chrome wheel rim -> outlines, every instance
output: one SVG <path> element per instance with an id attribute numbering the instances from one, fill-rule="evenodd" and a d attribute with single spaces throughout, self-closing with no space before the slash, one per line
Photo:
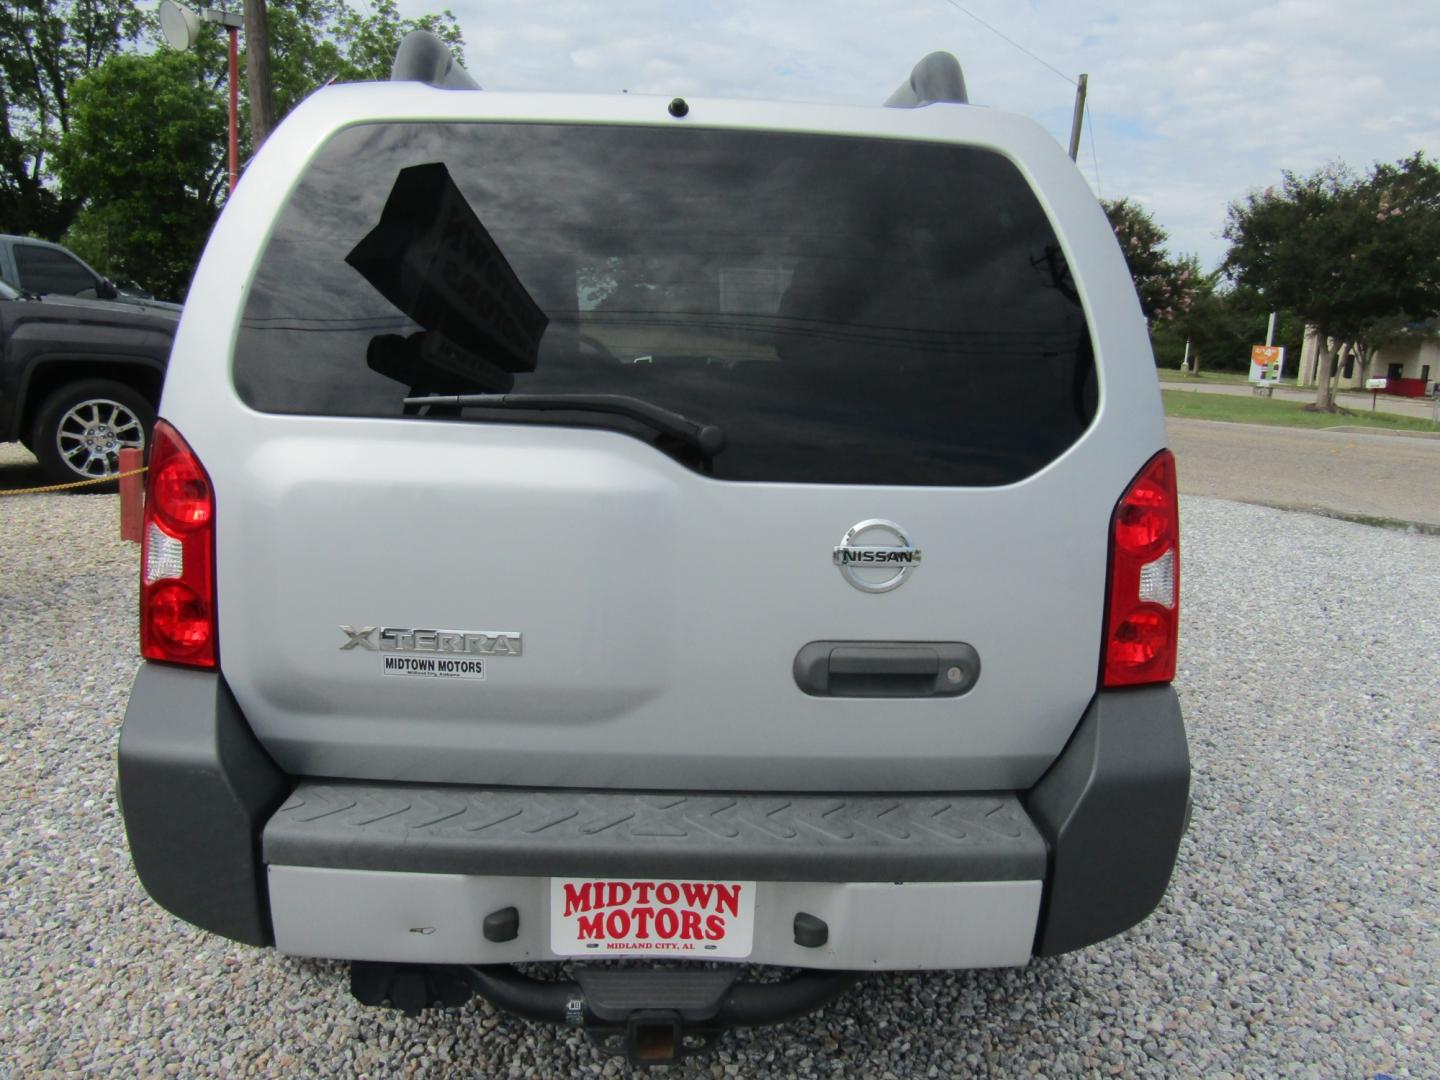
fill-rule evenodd
<path id="1" fill-rule="evenodd" d="M 71 471 L 86 479 L 107 479 L 119 474 L 119 451 L 126 448 L 144 449 L 144 430 L 140 419 L 127 407 L 111 399 L 97 398 L 77 402 L 62 416 L 56 430 L 56 444 L 59 455 Z"/>

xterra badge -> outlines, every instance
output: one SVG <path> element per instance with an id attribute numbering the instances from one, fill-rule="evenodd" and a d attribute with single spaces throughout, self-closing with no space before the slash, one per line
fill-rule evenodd
<path id="1" fill-rule="evenodd" d="M 522 635 L 518 632 L 487 631 L 489 632 L 366 626 L 358 629 L 346 624 L 339 627 L 347 639 L 338 647 L 343 651 L 359 648 L 375 652 L 453 656 L 520 656 L 522 651 Z"/>
<path id="2" fill-rule="evenodd" d="M 904 580 L 911 568 L 921 563 L 921 550 L 913 545 L 904 530 L 893 522 L 881 519 L 868 519 L 847 530 L 840 544 L 833 549 L 833 560 L 845 579 L 856 588 L 871 593 L 883 593 L 897 588 Z M 886 535 L 899 543 L 878 545 L 872 542 Z M 868 538 L 872 543 L 863 543 Z"/>

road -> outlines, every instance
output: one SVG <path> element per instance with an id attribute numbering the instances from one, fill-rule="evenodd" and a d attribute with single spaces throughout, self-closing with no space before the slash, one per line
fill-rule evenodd
<path id="1" fill-rule="evenodd" d="M 1384 434 L 1311 430 L 1169 418 L 1167 423 L 1182 494 L 1193 494 L 1352 517 L 1391 519 L 1440 529 L 1440 439 Z"/>
<path id="2" fill-rule="evenodd" d="M 1185 493 L 1343 516 L 1410 522 L 1440 531 L 1440 438 L 1271 427 L 1171 418 L 1167 421 L 1171 444 L 1177 456 L 1181 491 Z M 0 444 L 0 490 L 39 486 L 48 482 L 31 455 L 17 444 Z"/>

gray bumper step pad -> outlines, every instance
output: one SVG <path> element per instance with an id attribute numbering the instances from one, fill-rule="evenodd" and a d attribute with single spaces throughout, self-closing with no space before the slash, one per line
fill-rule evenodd
<path id="1" fill-rule="evenodd" d="M 1047 860 L 1046 844 L 1014 794 L 816 795 L 634 793 L 303 781 L 263 828 L 263 860 L 271 865 L 494 876 L 553 876 L 847 882 L 1044 880 Z"/>

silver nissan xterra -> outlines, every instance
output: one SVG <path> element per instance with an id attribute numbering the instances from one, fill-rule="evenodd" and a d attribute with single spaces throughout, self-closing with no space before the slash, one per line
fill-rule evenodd
<path id="1" fill-rule="evenodd" d="M 119 788 L 133 862 L 150 896 L 182 919 L 240 942 L 351 962 L 355 996 L 411 1011 L 479 996 L 530 1018 L 580 1026 L 634 1062 L 671 1061 L 707 1045 L 727 1026 L 783 1021 L 831 1000 L 867 971 L 1015 966 L 1100 941 L 1143 920 L 1164 894 L 1187 818 L 1190 762 L 1174 689 L 1180 561 L 1175 477 L 1145 325 L 1120 250 L 1090 189 L 1053 139 L 1030 120 L 968 105 L 953 57 L 929 56 L 883 108 L 483 92 L 425 37 L 405 42 L 391 83 L 332 87 L 312 95 L 268 140 L 212 233 L 179 327 L 150 458 L 141 590 L 142 654 L 119 745 Z M 747 978 L 753 964 L 798 969 L 781 981 Z"/>

